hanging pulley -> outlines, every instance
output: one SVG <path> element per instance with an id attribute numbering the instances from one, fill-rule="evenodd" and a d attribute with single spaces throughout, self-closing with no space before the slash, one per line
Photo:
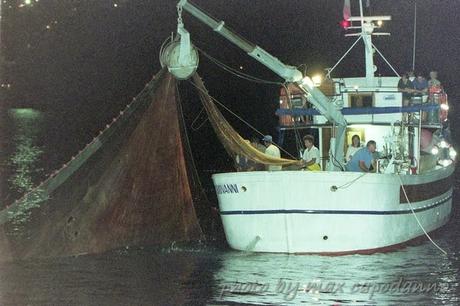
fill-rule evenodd
<path id="1" fill-rule="evenodd" d="M 181 15 L 182 11 L 182 7 L 178 5 L 178 22 L 176 39 L 172 38 L 169 41 L 160 52 L 160 61 L 162 67 L 166 66 L 171 74 L 173 74 L 177 79 L 182 80 L 187 79 L 194 74 L 198 66 L 199 59 L 197 50 L 192 44 L 190 40 L 190 34 L 184 27 Z"/>

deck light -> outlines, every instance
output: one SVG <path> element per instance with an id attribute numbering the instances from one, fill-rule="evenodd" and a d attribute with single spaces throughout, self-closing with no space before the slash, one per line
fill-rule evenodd
<path id="1" fill-rule="evenodd" d="M 439 164 L 445 167 L 449 166 L 452 162 L 452 160 L 446 159 L 442 160 L 441 161 L 440 159 Z"/>
<path id="2" fill-rule="evenodd" d="M 456 160 L 455 159 L 457 155 L 457 154 L 456 150 L 452 147 L 450 147 L 449 150 L 449 155 L 452 160 Z"/>
<path id="3" fill-rule="evenodd" d="M 441 142 L 440 140 L 439 147 L 442 148 L 448 148 L 449 146 L 447 142 L 443 140 Z"/>
<path id="4" fill-rule="evenodd" d="M 443 104 L 440 105 L 441 110 L 445 110 L 445 111 L 449 110 L 449 106 L 448 105 L 443 103 Z"/>
<path id="5" fill-rule="evenodd" d="M 315 86 L 320 86 L 320 85 L 322 81 L 322 76 L 318 74 L 319 75 L 314 75 L 312 78 L 312 80 Z"/>
<path id="6" fill-rule="evenodd" d="M 351 22 L 347 20 L 343 20 L 339 23 L 340 25 L 343 29 L 347 29 L 351 26 Z"/>

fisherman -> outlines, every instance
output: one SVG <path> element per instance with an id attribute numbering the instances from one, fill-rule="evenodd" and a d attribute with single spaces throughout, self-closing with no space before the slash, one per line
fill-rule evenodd
<path id="1" fill-rule="evenodd" d="M 440 104 L 441 96 L 442 98 L 443 89 L 441 83 L 438 79 L 438 75 L 437 71 L 431 71 L 430 74 L 430 78 L 428 81 L 428 86 L 429 102 L 433 104 Z M 428 122 L 432 123 L 436 123 L 439 119 L 439 110 L 432 110 L 427 112 Z"/>
<path id="2" fill-rule="evenodd" d="M 318 148 L 314 146 L 314 137 L 311 135 L 306 135 L 303 139 L 306 148 L 303 153 L 303 157 L 302 158 L 304 162 L 304 166 L 307 170 L 314 171 L 319 171 L 321 170 L 320 161 L 320 153 Z"/>
<path id="3" fill-rule="evenodd" d="M 259 138 L 256 136 L 252 136 L 251 139 L 251 145 L 259 151 L 263 153 L 265 152 L 266 147 L 262 144 L 260 142 L 260 138 Z"/>
<path id="4" fill-rule="evenodd" d="M 402 74 L 401 78 L 398 83 L 398 91 L 402 92 L 403 104 L 403 106 L 408 106 L 411 98 L 414 91 L 414 86 L 412 82 L 408 79 L 408 75 L 406 74 Z"/>
<path id="5" fill-rule="evenodd" d="M 409 106 L 412 96 L 415 91 L 414 87 L 413 82 L 410 81 L 407 74 L 405 73 L 401 75 L 401 78 L 398 83 L 398 91 L 402 92 L 402 106 L 406 107 Z M 404 112 L 403 117 L 403 121 L 407 121 L 408 119 L 408 114 Z"/>
<path id="6" fill-rule="evenodd" d="M 413 82 L 414 87 L 415 91 L 414 92 L 414 96 L 419 96 L 419 97 L 428 93 L 428 82 L 421 73 L 417 73 L 417 77 Z"/>
<path id="7" fill-rule="evenodd" d="M 353 172 L 375 172 L 375 168 L 371 171 L 371 166 L 373 163 L 373 154 L 376 150 L 376 141 L 371 140 L 367 143 L 366 147 L 362 148 L 355 153 L 347 165 L 347 170 Z"/>
<path id="8" fill-rule="evenodd" d="M 258 150 L 259 152 L 264 153 L 266 148 L 260 141 L 260 140 L 261 139 L 256 136 L 252 136 L 250 142 L 251 146 Z M 254 171 L 262 171 L 265 169 L 265 165 L 262 164 L 254 161 L 253 164 Z"/>
<path id="9" fill-rule="evenodd" d="M 433 70 L 434 71 L 431 71 L 429 75 L 430 75 L 430 79 L 428 81 L 428 87 L 431 88 L 435 87 L 440 88 L 441 88 L 441 83 L 438 79 L 438 72 Z M 431 90 L 430 91 L 431 93 Z"/>
<path id="10" fill-rule="evenodd" d="M 411 70 L 407 72 L 408 79 L 412 82 L 414 82 L 415 78 L 416 80 L 415 74 L 413 70 Z"/>
<path id="11" fill-rule="evenodd" d="M 273 144 L 273 139 L 271 135 L 265 135 L 262 140 L 263 141 L 266 148 L 264 153 L 273 157 L 280 158 L 281 158 L 281 156 L 279 148 Z M 282 169 L 282 166 L 274 165 L 266 165 L 266 170 L 269 171 L 278 171 Z"/>
<path id="12" fill-rule="evenodd" d="M 346 153 L 346 162 L 349 162 L 354 154 L 359 150 L 361 149 L 360 137 L 356 134 L 352 136 L 352 142 L 348 147 Z"/>
<path id="13" fill-rule="evenodd" d="M 247 156 L 243 154 L 237 154 L 235 157 L 235 165 L 236 169 L 238 172 L 247 171 L 255 171 L 256 169 L 257 164 Z M 249 145 L 251 145 L 249 140 L 243 140 Z"/>

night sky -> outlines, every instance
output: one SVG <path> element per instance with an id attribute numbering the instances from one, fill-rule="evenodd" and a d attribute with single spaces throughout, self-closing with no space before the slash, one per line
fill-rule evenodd
<path id="1" fill-rule="evenodd" d="M 17 1 L 5 0 L 3 5 L 2 46 L 4 67 L 3 84 L 10 84 L 7 102 L 13 106 L 32 107 L 54 114 L 54 144 L 65 159 L 82 147 L 121 109 L 134 97 L 160 68 L 158 55 L 162 42 L 176 27 L 176 1 L 102 0 L 95 1 L 85 0 L 23 0 Z M 250 41 L 261 46 L 287 64 L 305 66 L 311 75 L 333 65 L 353 42 L 355 38 L 345 38 L 339 24 L 342 18 L 343 1 L 333 0 L 250 1 L 236 0 L 196 1 L 197 4 L 216 18 L 225 20 L 227 25 Z M 454 106 L 460 83 L 458 76 L 458 51 L 460 47 L 460 32 L 457 28 L 460 5 L 459 0 L 417 0 L 418 10 L 417 52 L 416 69 L 427 75 L 430 69 L 437 69 Z M 201 55 L 199 71 L 212 95 L 253 124 L 264 133 L 274 133 L 277 119 L 274 113 L 277 106 L 279 87 L 271 85 L 260 85 L 241 80 L 223 71 Z M 403 72 L 411 67 L 412 59 L 413 15 L 414 1 L 374 0 L 366 11 L 378 15 L 392 15 L 393 20 L 386 23 L 381 31 L 391 31 L 392 37 L 377 37 L 373 41 L 398 71 Z M 276 76 L 185 12 L 184 22 L 197 46 L 228 65 L 260 78 L 279 81 Z M 209 155 L 215 156 L 224 151 L 216 141 L 209 124 L 205 124 L 200 130 L 190 132 L 195 154 L 202 168 L 208 168 Z M 362 46 L 358 46 L 336 70 L 332 77 L 360 76 L 364 75 Z M 181 86 L 187 122 L 191 123 L 200 110 L 199 102 L 186 81 Z M 233 118 L 228 117 L 244 137 L 250 137 L 252 132 Z M 377 58 L 378 73 L 391 76 L 391 70 Z M 353 10 L 356 14 L 357 1 L 351 0 Z M 201 150 L 205 143 L 207 155 Z"/>

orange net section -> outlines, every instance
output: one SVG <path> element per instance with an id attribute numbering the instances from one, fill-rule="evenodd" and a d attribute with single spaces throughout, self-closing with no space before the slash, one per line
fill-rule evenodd
<path id="1" fill-rule="evenodd" d="M 252 145 L 237 133 L 224 117 L 217 107 L 208 93 L 200 77 L 196 73 L 193 77 L 193 81 L 197 89 L 212 126 L 218 137 L 229 155 L 235 159 L 241 158 L 245 158 L 257 164 L 261 165 L 292 166 L 302 167 L 302 161 L 282 158 L 278 158 L 265 154 Z"/>

